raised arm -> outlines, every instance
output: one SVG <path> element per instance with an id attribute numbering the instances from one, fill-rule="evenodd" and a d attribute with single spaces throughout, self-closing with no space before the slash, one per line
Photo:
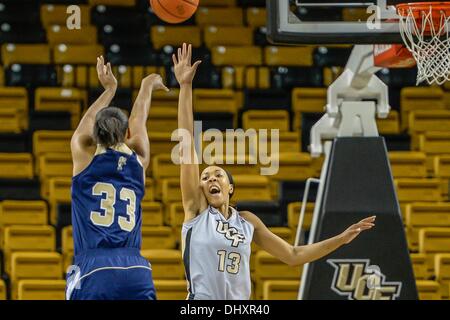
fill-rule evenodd
<path id="1" fill-rule="evenodd" d="M 145 170 L 148 166 L 150 161 L 150 148 L 148 135 L 146 126 L 151 104 L 151 98 L 153 90 L 161 90 L 170 91 L 163 83 L 161 76 L 157 74 L 151 74 L 142 80 L 139 92 L 132 109 L 129 119 L 129 123 L 130 135 L 127 141 L 127 145 L 135 151 L 143 163 Z"/>
<path id="2" fill-rule="evenodd" d="M 194 145 L 192 93 L 192 82 L 196 72 L 197 68 L 201 61 L 197 61 L 191 66 L 192 46 L 183 44 L 182 48 L 179 48 L 177 56 L 173 55 L 174 70 L 176 78 L 180 85 L 180 91 L 178 109 L 178 128 L 182 139 L 188 139 L 188 141 L 183 141 L 182 146 L 188 146 L 189 149 L 181 148 L 180 153 L 181 160 L 180 165 L 180 182 L 182 195 L 182 199 L 185 215 L 185 222 L 195 218 L 198 213 L 206 207 L 206 201 L 200 188 L 199 179 L 199 171 L 198 160 Z"/>
<path id="3" fill-rule="evenodd" d="M 254 236 L 254 240 L 257 245 L 288 265 L 295 266 L 315 261 L 331 253 L 343 245 L 349 243 L 357 237 L 362 231 L 371 229 L 374 225 L 375 220 L 375 216 L 366 218 L 357 223 L 352 225 L 339 235 L 313 244 L 300 246 L 293 246 L 271 232 L 258 217 L 249 212 L 243 212 L 241 215 L 255 226 Z"/>
<path id="4" fill-rule="evenodd" d="M 86 163 L 89 163 L 95 151 L 95 144 L 93 136 L 93 131 L 95 123 L 96 114 L 101 110 L 108 107 L 114 97 L 117 87 L 117 81 L 112 72 L 110 63 L 104 64 L 104 60 L 103 56 L 97 57 L 97 65 L 96 67 L 99 80 L 105 91 L 100 96 L 89 108 L 85 113 L 73 135 L 71 141 L 71 148 L 74 165 L 74 175 L 79 172 L 81 168 L 85 167 Z"/>

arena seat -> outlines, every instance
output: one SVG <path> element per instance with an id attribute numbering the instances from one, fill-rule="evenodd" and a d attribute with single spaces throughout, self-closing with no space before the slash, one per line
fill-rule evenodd
<path id="1" fill-rule="evenodd" d="M 150 178 L 146 178 L 145 183 L 145 194 L 143 200 L 144 201 L 154 201 L 155 197 L 155 185 L 154 180 Z"/>
<path id="2" fill-rule="evenodd" d="M 67 10 L 67 6 L 62 4 L 42 4 L 40 8 L 40 12 L 42 24 L 46 27 L 52 25 L 65 25 L 68 17 Z M 90 7 L 87 5 L 80 4 L 82 5 L 78 5 L 82 19 L 80 19 L 80 24 L 83 28 L 90 24 Z"/>
<path id="3" fill-rule="evenodd" d="M 7 66 L 13 64 L 50 64 L 51 60 L 50 55 L 50 49 L 48 45 L 42 44 L 4 44 L 1 48 L 1 53 L 4 66 Z"/>
<path id="4" fill-rule="evenodd" d="M 195 48 L 200 47 L 202 43 L 201 36 L 201 31 L 199 27 L 193 26 L 152 26 L 151 29 L 151 37 L 154 49 L 160 49 L 167 45 L 180 46 L 184 43 L 190 43 Z"/>
<path id="5" fill-rule="evenodd" d="M 50 222 L 55 225 L 57 218 L 57 208 L 58 204 L 65 203 L 70 203 L 71 199 L 71 189 L 72 181 L 71 177 L 57 177 L 48 179 L 48 198 L 43 198 L 48 200 L 50 204 Z M 41 196 L 46 196 L 46 195 L 41 192 Z"/>
<path id="6" fill-rule="evenodd" d="M 233 201 L 269 201 L 273 199 L 271 199 L 270 188 L 268 182 L 268 178 L 264 176 L 254 175 L 237 175 L 233 177 L 235 184 L 237 187 L 233 196 Z"/>
<path id="7" fill-rule="evenodd" d="M 247 27 L 223 26 L 217 26 L 213 25 L 205 27 L 203 33 L 204 41 L 205 45 L 209 48 L 216 46 L 249 46 L 253 45 L 253 32 L 252 28 Z"/>
<path id="8" fill-rule="evenodd" d="M 3 279 L 0 279 L 0 300 L 6 300 L 7 298 L 7 290 L 6 285 Z"/>
<path id="9" fill-rule="evenodd" d="M 172 159 L 171 154 L 159 154 L 152 158 L 153 176 L 156 180 L 167 178 L 179 177 L 180 173 L 180 167 L 173 163 Z"/>
<path id="10" fill-rule="evenodd" d="M 0 120 L 2 124 L 2 127 L 0 128 L 0 132 L 9 133 L 20 133 L 22 130 L 21 119 L 20 115 L 17 111 L 16 109 L 9 107 L 4 107 L 0 109 Z"/>
<path id="11" fill-rule="evenodd" d="M 422 134 L 420 134 L 418 148 L 419 150 L 428 154 L 439 154 L 448 153 L 445 151 L 450 150 L 450 132 L 429 131 Z"/>
<path id="12" fill-rule="evenodd" d="M 414 202 L 414 203 L 406 205 L 405 218 L 409 245 L 412 250 L 417 250 L 419 241 L 419 230 L 424 228 L 437 227 L 447 227 L 450 223 L 450 203 L 426 203 Z"/>
<path id="13" fill-rule="evenodd" d="M 409 132 L 412 134 L 416 134 L 420 132 L 433 131 L 450 131 L 450 111 L 446 110 L 421 110 L 419 111 L 413 111 L 409 113 Z"/>
<path id="14" fill-rule="evenodd" d="M 292 107 L 293 111 L 297 113 L 308 112 L 323 112 L 326 104 L 326 100 L 327 92 L 326 88 L 294 88 L 291 95 L 292 99 Z"/>
<path id="15" fill-rule="evenodd" d="M 436 177 L 447 179 L 450 179 L 450 156 L 448 155 L 441 155 L 434 158 L 434 173 Z"/>
<path id="16" fill-rule="evenodd" d="M 253 66 L 262 64 L 262 57 L 263 53 L 261 48 L 256 46 L 241 46 L 237 47 L 233 46 L 217 46 L 212 48 L 212 61 L 214 65 L 219 66 Z"/>
<path id="17" fill-rule="evenodd" d="M 236 210 L 241 211 L 249 211 L 253 213 L 268 227 L 280 227 L 284 225 L 283 217 L 281 216 L 278 202 L 274 201 L 240 201 L 236 203 Z"/>
<path id="18" fill-rule="evenodd" d="M 249 26 L 254 28 L 259 27 L 264 27 L 267 25 L 266 20 L 267 15 L 266 10 L 265 8 L 251 7 L 253 8 L 247 8 L 246 11 L 246 21 Z"/>
<path id="19" fill-rule="evenodd" d="M 307 46 L 303 47 L 285 47 L 267 46 L 264 53 L 265 58 L 264 63 L 270 66 L 303 66 L 309 67 L 313 65 L 312 48 Z"/>
<path id="20" fill-rule="evenodd" d="M 293 202 L 288 204 L 288 214 L 287 219 L 289 227 L 295 235 L 298 225 L 302 202 Z M 302 231 L 309 230 L 311 225 L 312 221 L 313 212 L 315 204 L 311 202 L 306 203 L 306 208 L 303 222 Z"/>
<path id="21" fill-rule="evenodd" d="M 394 183 L 397 190 L 397 195 L 400 202 L 434 201 L 442 201 L 442 196 L 441 185 L 440 180 L 436 179 L 402 179 L 395 179 Z"/>
<path id="22" fill-rule="evenodd" d="M 263 282 L 263 293 L 262 300 L 297 300 L 300 284 L 300 280 L 268 280 Z"/>
<path id="23" fill-rule="evenodd" d="M 170 154 L 172 151 L 173 147 L 174 147 L 179 143 L 176 141 L 171 141 L 171 132 L 151 132 L 151 131 L 147 134 L 149 135 L 150 145 L 151 146 L 150 151 L 152 156 L 156 155 L 157 154 Z"/>
<path id="24" fill-rule="evenodd" d="M 233 90 L 221 89 L 195 89 L 193 92 L 193 106 L 195 112 L 227 112 L 235 114 L 237 110 L 237 98 L 235 93 Z"/>
<path id="25" fill-rule="evenodd" d="M 55 64 L 86 64 L 95 65 L 98 57 L 104 53 L 103 47 L 98 45 L 71 45 L 61 44 L 56 46 L 53 50 L 53 58 Z"/>
<path id="26" fill-rule="evenodd" d="M 440 288 L 439 283 L 435 281 L 425 280 L 418 280 L 416 283 L 417 288 L 419 296 L 419 300 L 439 300 L 441 299 L 440 292 Z"/>
<path id="27" fill-rule="evenodd" d="M 47 39 L 50 46 L 53 46 L 61 44 L 72 45 L 96 45 L 97 41 L 97 30 L 95 26 L 84 26 L 79 29 L 75 29 L 71 30 L 66 28 L 65 23 L 62 25 L 52 25 L 47 27 Z"/>
<path id="28" fill-rule="evenodd" d="M 48 198 L 49 186 L 49 179 L 57 177 L 71 177 L 72 175 L 73 167 L 71 154 L 67 153 L 45 153 L 38 157 L 39 165 L 36 171 L 39 175 L 41 184 L 41 192 L 44 198 Z"/>
<path id="29" fill-rule="evenodd" d="M 67 226 L 62 229 L 61 236 L 61 250 L 63 257 L 63 271 L 65 272 L 70 265 L 72 265 L 72 261 L 74 253 L 73 229 L 72 226 Z"/>
<path id="30" fill-rule="evenodd" d="M 242 118 L 242 122 L 244 130 L 251 129 L 259 130 L 260 129 L 277 129 L 281 131 L 289 131 L 290 124 L 289 115 L 287 111 L 283 110 L 250 110 L 243 113 Z"/>
<path id="31" fill-rule="evenodd" d="M 19 119 L 20 123 L 20 130 L 28 130 L 28 94 L 25 88 L 21 87 L 0 87 L 0 111 L 2 111 L 6 108 L 10 108 L 12 113 L 13 111 Z M 6 131 L 5 130 L 6 125 L 2 125 L 2 131 Z M 6 123 L 2 119 L 2 124 Z"/>
<path id="32" fill-rule="evenodd" d="M 388 117 L 385 119 L 376 119 L 377 125 L 378 130 L 381 135 L 389 134 L 394 135 L 400 134 L 400 124 L 399 115 L 398 111 L 392 109 L 389 113 Z"/>
<path id="33" fill-rule="evenodd" d="M 70 153 L 70 141 L 74 131 L 59 131 L 43 130 L 34 132 L 33 137 L 33 153 L 36 158 L 43 154 L 48 153 Z"/>
<path id="34" fill-rule="evenodd" d="M 163 224 L 163 216 L 164 218 L 162 204 L 158 202 L 149 202 L 145 201 L 141 203 L 142 211 L 142 225 L 145 226 L 162 226 Z"/>
<path id="35" fill-rule="evenodd" d="M 165 213 L 164 218 L 164 223 L 171 226 L 174 230 L 175 232 L 180 231 L 181 233 L 181 227 L 183 223 L 185 214 L 182 202 L 181 201 L 179 202 L 173 202 L 169 204 Z"/>
<path id="36" fill-rule="evenodd" d="M 98 79 L 95 66 L 86 66 L 80 65 L 76 66 L 71 64 L 66 64 L 58 67 L 58 81 L 65 87 L 76 87 L 81 88 L 94 87 L 98 87 L 99 85 Z"/>
<path id="37" fill-rule="evenodd" d="M 6 200 L 1 202 L 0 203 L 0 227 L 4 227 L 14 225 L 47 225 L 48 219 L 48 213 L 47 204 L 43 201 L 24 201 Z"/>
<path id="38" fill-rule="evenodd" d="M 268 253 L 260 249 L 255 256 L 255 270 L 253 274 L 253 278 L 256 282 L 255 290 L 256 292 L 256 299 L 262 299 L 263 295 L 263 289 L 264 281 L 269 280 L 296 280 L 300 279 L 302 267 L 292 267 L 280 261 Z"/>
<path id="39" fill-rule="evenodd" d="M 188 295 L 187 286 L 187 280 L 164 280 L 156 279 L 154 282 L 157 294 L 157 300 L 182 300 L 186 299 Z"/>
<path id="40" fill-rule="evenodd" d="M 171 228 L 166 226 L 151 227 L 143 226 L 142 229 L 142 250 L 155 249 L 174 249 L 176 246 L 176 241 L 173 235 Z"/>
<path id="41" fill-rule="evenodd" d="M 74 88 L 37 88 L 35 94 L 35 110 L 52 111 L 66 111 L 71 113 L 72 128 L 76 127 L 80 119 L 81 110 L 86 104 L 86 92 Z"/>
<path id="42" fill-rule="evenodd" d="M 284 181 L 293 180 L 297 181 L 302 180 L 306 180 L 311 177 L 315 175 L 315 168 L 313 168 L 311 156 L 307 153 L 295 152 L 289 152 L 287 153 L 283 152 L 279 154 L 279 169 L 277 173 L 270 178 L 278 181 L 282 180 Z"/>
<path id="43" fill-rule="evenodd" d="M 400 100 L 401 108 L 402 130 L 408 128 L 408 121 L 410 112 L 420 110 L 424 110 L 445 109 L 444 98 L 444 93 L 442 89 L 438 87 L 406 87 L 401 90 Z"/>
<path id="44" fill-rule="evenodd" d="M 195 16 L 196 24 L 200 26 L 207 26 L 211 25 L 222 26 L 239 26 L 243 25 L 243 9 L 236 7 L 225 8 L 213 7 L 209 8 L 205 7 L 200 7 L 197 11 Z"/>
<path id="45" fill-rule="evenodd" d="M 435 270 L 436 280 L 440 285 L 440 294 L 443 299 L 448 299 L 450 292 L 450 254 L 437 254 L 435 257 Z"/>
<path id="46" fill-rule="evenodd" d="M 180 183 L 179 178 L 165 178 L 167 179 L 162 179 L 162 185 L 160 181 L 160 185 L 162 186 L 161 193 L 161 196 L 162 202 L 166 205 L 170 204 L 169 203 L 181 201 L 181 196 Z"/>
<path id="47" fill-rule="evenodd" d="M 434 273 L 435 262 L 434 258 L 436 254 L 441 253 L 450 253 L 450 228 L 425 228 L 419 230 L 419 253 L 426 254 L 427 264 L 428 271 Z"/>
<path id="48" fill-rule="evenodd" d="M 295 153 L 300 152 L 301 148 L 300 135 L 298 132 L 284 131 L 280 131 L 278 134 L 278 148 L 280 153 Z M 272 136 L 270 130 L 267 133 L 267 141 L 262 141 L 258 139 L 258 145 L 259 151 L 265 145 L 266 151 L 270 152 L 272 145 Z"/>
<path id="49" fill-rule="evenodd" d="M 65 300 L 65 294 L 66 280 L 20 280 L 18 286 L 18 300 Z"/>
<path id="50" fill-rule="evenodd" d="M 392 174 L 394 178 L 427 178 L 426 157 L 425 153 L 416 152 L 389 152 L 389 159 L 391 167 Z"/>
<path id="51" fill-rule="evenodd" d="M 23 179 L 33 179 L 33 166 L 32 155 L 28 153 L 0 153 L 0 178 L 4 178 Z"/>
<path id="52" fill-rule="evenodd" d="M 416 280 L 426 280 L 429 276 L 427 265 L 426 254 L 412 253 L 410 256 L 412 264 L 415 277 Z"/>
<path id="53" fill-rule="evenodd" d="M 154 249 L 152 250 L 145 250 L 141 251 L 141 255 L 150 262 L 152 269 L 152 273 L 153 279 L 184 279 L 185 273 L 184 267 L 182 262 L 182 258 L 181 251 L 177 250 L 172 250 L 168 249 L 164 250 L 158 249 Z"/>

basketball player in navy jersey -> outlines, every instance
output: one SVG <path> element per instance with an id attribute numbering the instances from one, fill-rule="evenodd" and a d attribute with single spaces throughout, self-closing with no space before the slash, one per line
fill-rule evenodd
<path id="1" fill-rule="evenodd" d="M 290 266 L 301 265 L 321 258 L 353 240 L 364 230 L 370 229 L 374 226 L 375 216 L 369 217 L 351 226 L 342 233 L 332 238 L 313 244 L 294 247 L 270 231 L 256 215 L 248 211 L 238 212 L 228 204 L 234 192 L 234 183 L 231 175 L 218 166 L 209 166 L 200 174 L 193 138 L 192 82 L 200 62 L 198 61 L 191 65 L 192 48 L 184 43 L 177 55 L 173 55 L 174 71 L 180 86 L 178 114 L 178 126 L 189 136 L 182 139 L 190 139 L 190 150 L 180 150 L 181 165 L 180 180 L 185 217 L 182 229 L 183 256 L 188 283 L 189 299 L 247 300 L 251 295 L 250 263 L 251 243 L 254 240 L 257 245 Z"/>
<path id="2" fill-rule="evenodd" d="M 73 162 L 72 195 L 72 216 L 74 247 L 74 265 L 68 273 L 67 279 L 66 298 L 75 300 L 84 299 L 128 299 L 156 299 L 150 263 L 140 255 L 141 239 L 141 201 L 144 195 L 145 171 L 150 161 L 150 149 L 146 126 L 153 90 L 168 90 L 164 85 L 160 76 L 153 74 L 143 79 L 129 118 L 118 108 L 108 107 L 114 97 L 117 86 L 117 82 L 112 72 L 110 63 L 105 65 L 103 57 L 98 57 L 97 62 L 97 70 L 99 81 L 105 90 L 86 112 L 74 133 L 71 142 Z"/>

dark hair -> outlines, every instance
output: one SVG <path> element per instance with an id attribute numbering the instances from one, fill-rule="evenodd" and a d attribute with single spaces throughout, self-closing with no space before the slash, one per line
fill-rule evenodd
<path id="1" fill-rule="evenodd" d="M 125 141 L 126 134 L 128 127 L 128 119 L 126 115 L 119 108 L 113 107 L 107 107 L 98 112 L 96 116 L 94 128 L 94 136 L 97 143 L 102 145 L 105 147 L 110 147 Z"/>
<path id="2" fill-rule="evenodd" d="M 231 173 L 226 170 L 224 170 L 228 178 L 229 182 L 229 183 L 233 185 L 233 190 L 231 194 L 229 196 L 230 200 L 231 199 L 234 193 L 234 180 L 231 174 Z"/>

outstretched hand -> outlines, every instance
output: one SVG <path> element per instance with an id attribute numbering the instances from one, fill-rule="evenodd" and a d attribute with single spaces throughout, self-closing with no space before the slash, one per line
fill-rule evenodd
<path id="1" fill-rule="evenodd" d="M 376 216 L 372 216 L 362 220 L 357 223 L 352 225 L 343 232 L 340 236 L 342 239 L 344 244 L 347 244 L 354 240 L 362 231 L 371 229 L 371 228 L 375 226 L 375 224 L 374 224 Z"/>
<path id="2" fill-rule="evenodd" d="M 170 90 L 164 85 L 162 78 L 159 74 L 150 74 L 143 79 L 141 85 L 142 87 L 154 90 L 163 90 L 167 92 Z"/>
<path id="3" fill-rule="evenodd" d="M 174 71 L 176 78 L 180 85 L 187 84 L 192 84 L 193 79 L 195 75 L 197 69 L 201 61 L 197 61 L 191 66 L 192 52 L 192 44 L 187 45 L 183 42 L 182 48 L 178 48 L 177 56 L 173 53 L 172 57 L 174 65 Z"/>
<path id="4" fill-rule="evenodd" d="M 97 65 L 96 67 L 99 81 L 105 90 L 109 89 L 116 90 L 117 88 L 117 81 L 112 71 L 111 65 L 109 62 L 105 65 L 104 59 L 103 56 L 99 56 L 101 57 L 97 57 Z"/>

